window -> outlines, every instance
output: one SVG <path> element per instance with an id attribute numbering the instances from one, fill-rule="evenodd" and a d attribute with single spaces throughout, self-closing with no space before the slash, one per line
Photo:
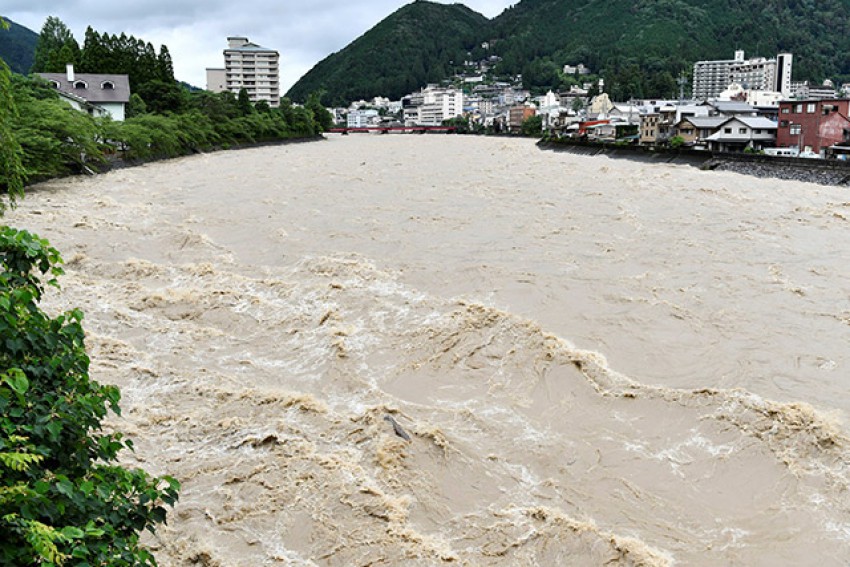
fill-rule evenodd
<path id="1" fill-rule="evenodd" d="M 747 133 L 747 129 L 745 128 L 739 128 L 738 133 L 741 134 L 745 134 Z"/>
<path id="2" fill-rule="evenodd" d="M 110 81 L 105 81 L 101 84 L 101 88 L 105 90 L 113 90 L 115 87 L 114 83 Z"/>
<path id="3" fill-rule="evenodd" d="M 790 113 L 790 107 L 783 107 L 781 112 L 784 114 L 786 114 Z"/>
<path id="4" fill-rule="evenodd" d="M 802 113 L 803 109 L 803 105 L 801 104 L 796 104 L 794 110 L 795 113 Z"/>
<path id="5" fill-rule="evenodd" d="M 807 106 L 807 110 L 806 108 L 807 113 L 814 113 L 815 111 L 816 104 L 814 103 L 809 103 Z"/>
<path id="6" fill-rule="evenodd" d="M 732 132 L 732 128 L 730 127 L 726 127 L 728 128 L 724 128 L 724 133 L 729 134 L 733 133 Z"/>
<path id="7" fill-rule="evenodd" d="M 74 88 L 77 89 L 86 89 L 87 85 L 84 81 L 80 80 L 74 83 Z"/>
<path id="8" fill-rule="evenodd" d="M 801 134 L 801 125 L 799 124 L 792 124 L 790 127 L 790 132 L 788 132 L 792 135 L 797 135 Z"/>
<path id="9" fill-rule="evenodd" d="M 758 134 L 757 135 L 762 133 L 761 129 L 755 129 L 754 132 L 754 134 Z"/>
<path id="10" fill-rule="evenodd" d="M 780 122 L 780 126 L 784 128 L 787 127 L 788 127 L 789 123 L 787 120 L 784 120 Z"/>
<path id="11" fill-rule="evenodd" d="M 50 80 L 50 83 L 53 88 L 58 89 L 60 88 L 60 86 L 59 82 L 54 80 Z"/>

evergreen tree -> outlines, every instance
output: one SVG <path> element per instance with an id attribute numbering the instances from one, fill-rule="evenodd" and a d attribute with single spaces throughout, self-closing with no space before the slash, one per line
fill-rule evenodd
<path id="1" fill-rule="evenodd" d="M 159 54 L 157 58 L 159 74 L 159 78 L 164 81 L 173 81 L 174 79 L 173 63 L 167 46 L 161 45 Z"/>
<path id="2" fill-rule="evenodd" d="M 238 94 L 237 101 L 239 110 L 242 116 L 247 116 L 255 111 L 254 109 L 246 89 L 241 88 Z"/>
<path id="3" fill-rule="evenodd" d="M 90 26 L 88 26 L 85 33 L 84 43 L 80 59 L 80 71 L 86 73 L 102 73 L 101 69 L 104 67 L 105 49 L 101 35 Z"/>

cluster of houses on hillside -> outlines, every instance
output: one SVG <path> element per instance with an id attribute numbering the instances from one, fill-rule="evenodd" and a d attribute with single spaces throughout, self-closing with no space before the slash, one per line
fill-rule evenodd
<path id="1" fill-rule="evenodd" d="M 733 59 L 697 62 L 694 66 L 692 98 L 636 100 L 614 103 L 604 91 L 604 81 L 574 85 L 568 91 L 535 97 L 519 86 L 522 78 L 513 83 L 487 83 L 481 76 L 461 77 L 463 83 L 452 86 L 430 85 L 395 102 L 380 98 L 356 102 L 346 109 L 333 109 L 339 125 L 349 128 L 395 124 L 410 126 L 436 126 L 448 119 L 463 117 L 472 125 L 498 132 L 518 132 L 529 116 L 540 116 L 541 128 L 553 135 L 572 138 L 653 146 L 676 145 L 715 151 L 761 151 L 783 155 L 847 158 L 850 149 L 850 83 L 837 90 L 828 80 L 822 85 L 791 81 L 792 54 L 782 53 L 771 59 L 759 58 L 745 59 L 743 51 L 736 51 Z M 589 74 L 589 68 L 581 64 L 565 68 L 576 76 Z"/>

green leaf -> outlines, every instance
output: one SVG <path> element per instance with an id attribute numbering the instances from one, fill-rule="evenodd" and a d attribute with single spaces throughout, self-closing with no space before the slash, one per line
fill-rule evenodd
<path id="1" fill-rule="evenodd" d="M 60 533 L 65 537 L 69 539 L 80 539 L 85 537 L 85 533 L 81 529 L 71 526 L 67 526 L 62 529 Z"/>
<path id="2" fill-rule="evenodd" d="M 29 389 L 29 381 L 24 373 L 20 369 L 15 368 L 8 370 L 7 374 L 2 375 L 3 380 L 2 381 L 7 383 L 17 394 L 22 395 Z"/>

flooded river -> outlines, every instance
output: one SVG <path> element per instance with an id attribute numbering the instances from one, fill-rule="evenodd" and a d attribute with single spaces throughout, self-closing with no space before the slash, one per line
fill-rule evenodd
<path id="1" fill-rule="evenodd" d="M 541 151 L 529 140 L 452 136 L 333 136 L 322 142 L 209 154 L 122 170 L 94 178 L 54 181 L 33 189 L 6 221 L 46 236 L 68 262 L 61 293 L 50 294 L 48 309 L 83 308 L 94 379 L 121 386 L 123 416 L 110 421 L 137 442 L 127 463 L 178 477 L 184 485 L 179 504 L 156 538 L 148 539 L 162 566 L 353 565 L 843 565 L 850 556 L 850 454 L 846 419 L 850 406 L 850 193 L 845 189 L 663 165 Z"/>

